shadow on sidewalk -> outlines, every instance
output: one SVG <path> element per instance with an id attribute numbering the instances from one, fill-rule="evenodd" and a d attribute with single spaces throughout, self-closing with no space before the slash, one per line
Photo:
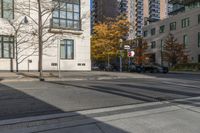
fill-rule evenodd
<path id="1" fill-rule="evenodd" d="M 24 92 L 17 90 L 16 89 L 3 84 L 0 84 L 0 121 L 4 120 L 21 118 L 38 116 L 56 114 L 65 113 L 63 110 L 56 107 L 50 103 L 47 103 L 41 100 L 29 95 Z M 98 125 L 102 125 L 111 131 L 115 133 L 129 133 L 125 131 L 116 127 L 114 127 L 105 123 L 95 120 L 91 117 L 87 116 L 74 112 L 73 111 L 74 120 L 80 120 L 87 119 L 94 122 L 87 124 L 83 125 L 79 125 L 77 129 L 76 129 L 74 125 L 73 129 L 69 129 L 71 130 L 68 129 L 72 127 L 65 126 L 57 128 L 57 127 L 52 126 L 52 130 L 46 130 L 42 131 L 38 130 L 37 133 L 41 132 L 44 133 L 48 133 L 55 132 L 54 129 L 58 132 L 62 131 L 66 131 L 69 133 L 73 132 L 77 130 L 77 132 L 86 133 L 103 133 L 104 131 Z M 72 122 L 73 121 L 72 117 L 69 117 L 69 121 L 66 117 L 65 123 L 67 120 L 68 122 Z M 12 125 L 13 126 L 19 124 L 27 124 L 24 122 L 20 122 Z M 0 125 L 0 131 L 4 131 L 1 128 L 5 125 Z M 55 123 L 50 123 L 55 125 L 59 125 L 58 121 Z M 9 129 L 4 129 L 5 131 L 9 131 Z M 28 127 L 23 127 L 26 128 L 30 128 Z M 32 126 L 29 127 L 32 128 Z"/>

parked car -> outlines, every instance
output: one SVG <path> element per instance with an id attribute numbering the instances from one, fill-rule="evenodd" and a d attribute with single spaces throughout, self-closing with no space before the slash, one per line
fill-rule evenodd
<path id="1" fill-rule="evenodd" d="M 100 70 L 99 66 L 92 66 L 91 70 L 92 69 L 94 71 L 99 71 Z"/>
<path id="2" fill-rule="evenodd" d="M 143 67 L 139 65 L 133 64 L 132 63 L 129 67 L 129 71 L 132 72 L 136 72 L 140 73 L 143 72 Z"/>
<path id="3" fill-rule="evenodd" d="M 150 65 L 145 65 L 144 68 L 144 72 L 158 73 L 168 73 L 169 71 L 168 67 L 165 67 L 158 64 L 154 64 Z"/>

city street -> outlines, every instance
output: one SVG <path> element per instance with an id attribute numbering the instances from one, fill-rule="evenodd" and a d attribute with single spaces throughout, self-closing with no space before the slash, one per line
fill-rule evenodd
<path id="1" fill-rule="evenodd" d="M 0 132 L 28 132 L 57 133 L 67 132 L 72 133 L 79 132 L 90 133 L 124 133 L 133 132 L 142 133 L 148 131 L 154 133 L 167 133 L 171 132 L 178 133 L 197 133 L 200 129 L 200 74 L 146 74 L 149 78 L 138 78 L 133 75 L 134 78 L 123 79 L 103 80 L 57 81 L 51 81 L 41 82 L 37 81 L 31 82 L 6 82 L 0 84 Z"/>

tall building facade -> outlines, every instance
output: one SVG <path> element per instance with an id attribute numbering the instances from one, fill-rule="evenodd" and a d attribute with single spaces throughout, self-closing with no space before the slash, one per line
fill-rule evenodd
<path id="1" fill-rule="evenodd" d="M 142 28 L 142 27 L 148 23 L 157 21 L 168 17 L 168 12 L 172 10 L 171 8 L 173 8 L 168 4 L 168 0 L 128 0 L 127 11 L 128 9 L 127 13 L 128 19 L 129 19 L 131 24 L 129 36 L 129 39 L 132 39 L 138 36 L 142 36 L 143 33 Z"/>
<path id="2" fill-rule="evenodd" d="M 93 23 L 97 22 L 101 22 L 105 20 L 105 18 L 109 17 L 114 18 L 119 15 L 122 14 L 126 15 L 131 24 L 128 39 L 133 39 L 137 37 L 138 36 L 142 36 L 143 34 L 142 28 L 146 23 L 158 21 L 159 20 L 168 17 L 169 8 L 168 1 L 169 0 L 108 0 L 93 0 L 92 14 L 93 19 L 92 20 Z"/>
<path id="3" fill-rule="evenodd" d="M 153 63 L 157 63 L 167 65 L 163 60 L 162 55 L 163 47 L 166 38 L 169 34 L 170 33 L 174 35 L 178 42 L 179 43 L 184 45 L 187 52 L 189 62 L 192 63 L 200 63 L 200 10 L 199 5 L 200 7 L 200 1 L 198 0 L 194 1 L 190 0 L 173 0 L 173 4 L 179 4 L 183 5 L 186 9 L 183 13 L 181 10 L 178 14 L 169 16 L 168 18 L 152 23 L 143 27 L 144 39 L 147 40 L 148 44 L 149 48 L 148 46 L 147 54 L 150 55 L 150 59 Z"/>
<path id="4" fill-rule="evenodd" d="M 127 10 L 127 0 L 92 0 L 92 5 L 91 9 L 92 13 L 92 20 L 94 23 L 98 22 L 102 22 L 104 21 L 108 18 L 115 18 L 121 14 L 126 14 Z"/>
<path id="5" fill-rule="evenodd" d="M 150 22 L 153 22 L 164 19 L 168 17 L 168 13 L 172 10 L 172 6 L 168 3 L 168 0 L 144 0 L 144 18 Z"/>

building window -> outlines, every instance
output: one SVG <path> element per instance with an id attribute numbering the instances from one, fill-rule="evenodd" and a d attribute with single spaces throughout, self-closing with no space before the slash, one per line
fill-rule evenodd
<path id="1" fill-rule="evenodd" d="M 170 22 L 170 29 L 171 31 L 176 30 L 176 22 L 172 22 L 171 24 Z"/>
<path id="2" fill-rule="evenodd" d="M 147 37 L 148 35 L 148 31 L 144 31 L 143 34 L 144 37 Z"/>
<path id="3" fill-rule="evenodd" d="M 160 33 L 164 33 L 165 29 L 165 25 L 161 25 L 163 26 L 160 26 Z"/>
<path id="4" fill-rule="evenodd" d="M 198 16 L 198 24 L 200 24 L 200 13 Z"/>
<path id="5" fill-rule="evenodd" d="M 200 32 L 198 32 L 198 47 L 200 47 Z"/>
<path id="6" fill-rule="evenodd" d="M 6 36 L 0 36 L 0 58 L 14 58 L 14 37 Z"/>
<path id="7" fill-rule="evenodd" d="M 60 53 L 61 59 L 72 59 L 70 60 L 74 59 L 74 41 L 72 40 L 61 40 L 60 49 Z"/>
<path id="8" fill-rule="evenodd" d="M 186 19 L 182 19 L 182 28 L 188 27 L 190 24 L 189 18 L 184 18 Z"/>
<path id="9" fill-rule="evenodd" d="M 200 63 L 200 55 L 198 55 L 198 63 Z"/>
<path id="10" fill-rule="evenodd" d="M 188 35 L 185 34 L 183 37 L 183 42 L 185 48 L 189 43 L 189 40 Z"/>
<path id="11" fill-rule="evenodd" d="M 0 12 L 1 18 L 5 18 L 10 20 L 14 18 L 14 0 L 0 0 Z"/>
<path id="12" fill-rule="evenodd" d="M 154 28 L 152 29 L 151 30 L 151 34 L 152 36 L 156 34 L 156 29 Z"/>
<path id="13" fill-rule="evenodd" d="M 52 26 L 55 28 L 63 28 L 75 30 L 79 30 L 81 29 L 80 22 L 80 0 L 68 0 L 62 1 L 57 0 L 54 4 L 58 4 L 57 8 L 53 13 Z M 59 1 L 60 2 L 56 2 L 58 1 Z"/>
<path id="14" fill-rule="evenodd" d="M 151 49 L 157 48 L 156 47 L 156 42 L 154 41 L 152 42 L 151 43 Z"/>

